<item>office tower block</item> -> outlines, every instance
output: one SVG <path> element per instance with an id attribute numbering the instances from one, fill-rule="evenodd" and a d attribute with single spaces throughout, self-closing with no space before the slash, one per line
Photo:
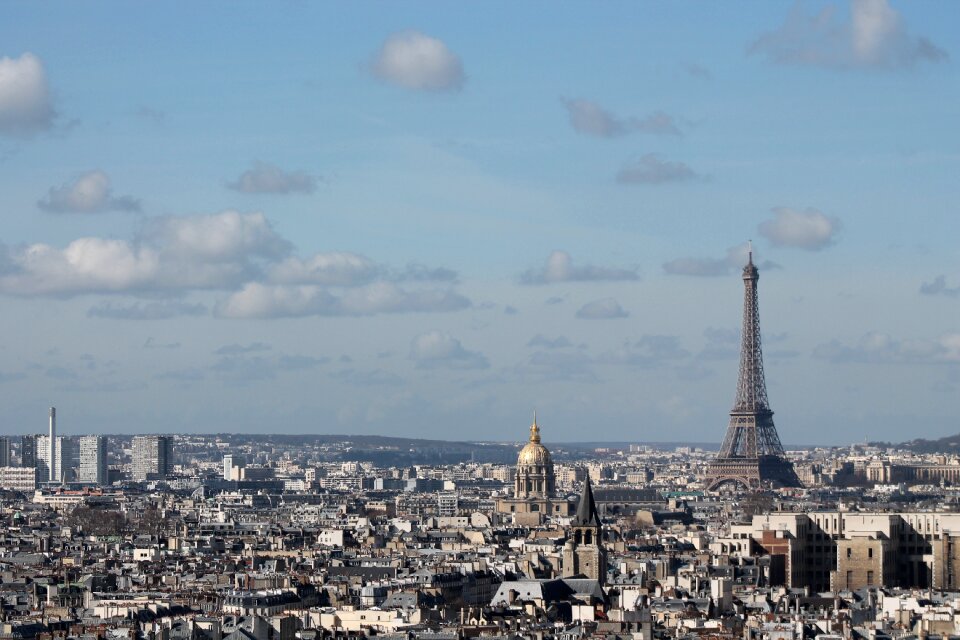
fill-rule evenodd
<path id="1" fill-rule="evenodd" d="M 132 441 L 132 461 L 131 476 L 134 481 L 142 481 L 165 478 L 172 468 L 171 453 L 171 440 L 169 436 L 150 435 L 146 436 L 135 436 Z"/>
<path id="2" fill-rule="evenodd" d="M 228 454 L 223 457 L 223 476 L 225 480 L 232 481 L 243 480 L 243 471 L 246 466 L 246 462 L 244 456 L 233 454 Z"/>
<path id="3" fill-rule="evenodd" d="M 62 480 L 62 471 L 59 465 L 52 464 L 52 461 L 56 459 L 58 451 L 57 446 L 58 444 L 56 434 L 56 411 L 55 407 L 50 407 L 49 412 L 49 431 L 47 445 L 48 476 L 47 480 L 50 482 L 56 482 Z"/>
<path id="4" fill-rule="evenodd" d="M 104 436 L 88 435 L 79 438 L 79 454 L 78 481 L 84 483 L 106 484 L 108 480 L 107 451 L 107 440 Z"/>
<path id="5" fill-rule="evenodd" d="M 10 447 L 10 441 L 8 437 L 4 436 L 0 436 L 0 467 L 6 467 L 11 466 Z"/>
<path id="6" fill-rule="evenodd" d="M 20 467 L 36 468 L 37 460 L 37 435 L 31 434 L 21 436 L 20 453 Z"/>

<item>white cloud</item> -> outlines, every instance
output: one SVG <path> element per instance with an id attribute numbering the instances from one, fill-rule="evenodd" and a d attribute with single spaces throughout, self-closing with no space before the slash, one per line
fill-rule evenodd
<path id="1" fill-rule="evenodd" d="M 598 358 L 599 362 L 607 364 L 618 364 L 642 367 L 662 366 L 668 362 L 685 359 L 691 354 L 680 346 L 679 338 L 675 336 L 655 335 L 646 335 L 634 343 L 626 342 L 614 350 L 604 353 Z"/>
<path id="2" fill-rule="evenodd" d="M 115 305 L 105 302 L 90 308 L 87 313 L 88 317 L 96 317 L 112 319 L 135 320 L 156 320 L 167 319 L 180 316 L 195 316 L 206 315 L 208 310 L 205 305 L 198 303 L 190 303 L 178 301 L 159 301 L 143 303 L 138 302 L 128 305 Z"/>
<path id="3" fill-rule="evenodd" d="M 416 31 L 406 31 L 393 34 L 386 39 L 376 57 L 372 67 L 374 74 L 383 80 L 408 89 L 421 90 L 459 90 L 465 81 L 465 77 L 461 61 L 442 41 Z"/>
<path id="4" fill-rule="evenodd" d="M 702 258 L 688 257 L 675 259 L 664 263 L 663 268 L 665 273 L 669 275 L 677 275 L 703 277 L 713 277 L 726 275 L 739 270 L 748 263 L 749 246 L 748 242 L 728 248 L 724 258 Z M 760 270 L 779 269 L 779 265 L 769 261 L 760 261 L 757 257 L 757 251 L 754 249 L 754 262 Z"/>
<path id="5" fill-rule="evenodd" d="M 909 68 L 922 61 L 938 62 L 948 59 L 948 54 L 925 38 L 910 35 L 899 13 L 890 6 L 886 0 L 852 0 L 849 19 L 839 16 L 836 5 L 829 5 L 816 15 L 806 15 L 798 4 L 777 30 L 763 34 L 750 48 L 750 53 L 761 53 L 775 63 L 819 66 L 833 68 Z"/>
<path id="6" fill-rule="evenodd" d="M 331 252 L 329 253 L 318 253 L 306 259 L 290 257 L 272 267 L 269 272 L 269 279 L 274 282 L 284 284 L 315 284 L 349 286 L 368 282 L 379 274 L 380 268 L 372 261 L 364 256 L 348 252 Z"/>
<path id="7" fill-rule="evenodd" d="M 46 197 L 37 202 L 38 206 L 45 211 L 60 213 L 89 213 L 102 212 L 110 210 L 130 212 L 140 211 L 140 202 L 131 196 L 113 197 L 109 175 L 100 170 L 93 170 L 80 175 L 73 182 L 50 188 Z"/>
<path id="8" fill-rule="evenodd" d="M 572 257 L 567 252 L 556 250 L 549 255 L 544 266 L 539 269 L 532 269 L 520 275 L 521 284 L 547 284 L 567 282 L 613 281 L 635 280 L 639 279 L 636 269 L 624 269 L 586 265 L 578 266 L 573 264 Z"/>
<path id="9" fill-rule="evenodd" d="M 269 285 L 252 281 L 217 306 L 218 316 L 234 318 L 259 318 L 325 316 L 366 316 L 387 313 L 458 311 L 470 307 L 470 300 L 450 290 L 404 290 L 391 283 L 377 282 L 336 295 L 325 289 L 314 285 L 291 286 L 283 285 Z"/>
<path id="10" fill-rule="evenodd" d="M 643 155 L 635 164 L 623 168 L 617 175 L 617 182 L 624 184 L 641 184 L 656 185 L 674 182 L 692 181 L 701 177 L 683 162 L 672 162 L 664 160 L 657 154 L 651 154 Z"/>
<path id="11" fill-rule="evenodd" d="M 569 348 L 573 346 L 572 342 L 569 339 L 562 335 L 552 339 L 548 338 L 541 334 L 536 334 L 526 345 L 530 347 L 538 347 L 548 349 L 556 349 Z"/>
<path id="12" fill-rule="evenodd" d="M 942 295 L 948 297 L 960 297 L 960 285 L 954 286 L 948 286 L 946 276 L 942 274 L 935 277 L 933 281 L 922 283 L 920 289 L 921 293 L 927 295 Z"/>
<path id="13" fill-rule="evenodd" d="M 289 243 L 275 234 L 263 214 L 228 211 L 219 214 L 155 218 L 148 221 L 140 238 L 134 241 L 88 237 L 75 240 L 62 249 L 43 244 L 5 248 L 0 276 L 0 291 L 20 295 L 71 295 L 87 293 L 126 292 L 167 290 L 232 288 L 258 274 L 260 270 L 259 262 L 283 257 L 289 249 Z"/>
<path id="14" fill-rule="evenodd" d="M 617 301 L 611 297 L 590 302 L 582 306 L 576 313 L 576 318 L 587 319 L 611 319 L 628 317 L 629 313 L 623 309 Z"/>
<path id="15" fill-rule="evenodd" d="M 270 193 L 274 194 L 311 193 L 316 189 L 317 179 L 316 177 L 301 171 L 286 171 L 272 164 L 261 162 L 256 162 L 253 168 L 242 173 L 237 180 L 226 185 L 231 189 L 245 193 Z"/>
<path id="16" fill-rule="evenodd" d="M 125 241 L 90 237 L 75 240 L 62 250 L 43 244 L 36 244 L 8 250 L 9 269 L 0 278 L 0 291 L 23 295 L 46 294 L 66 294 L 80 292 L 102 292 L 134 290 L 152 283 L 160 270 L 160 254 L 152 248 L 136 247 Z"/>
<path id="17" fill-rule="evenodd" d="M 229 261 L 245 256 L 255 256 L 274 259 L 282 257 L 290 251 L 291 244 L 277 234 L 262 213 L 241 213 L 231 209 L 217 214 L 189 216 L 167 216 L 151 219 L 147 224 L 145 234 L 151 242 L 161 245 L 170 254 L 212 261 Z"/>
<path id="18" fill-rule="evenodd" d="M 836 340 L 820 345 L 814 349 L 814 356 L 837 363 L 872 363 L 881 364 L 914 363 L 919 364 L 960 363 L 960 333 L 947 333 L 934 340 L 901 340 L 881 332 L 871 332 L 864 335 L 854 345 L 846 345 Z"/>
<path id="19" fill-rule="evenodd" d="M 417 368 L 428 369 L 442 368 L 462 370 L 469 369 L 484 369 L 489 367 L 489 362 L 483 354 L 465 349 L 459 340 L 446 333 L 434 330 L 417 336 L 412 340 L 410 350 L 410 358 L 417 362 Z"/>
<path id="20" fill-rule="evenodd" d="M 0 57 L 0 134 L 17 135 L 26 135 L 50 128 L 56 115 L 42 62 L 33 53 L 24 53 L 18 58 Z"/>
<path id="21" fill-rule="evenodd" d="M 759 233 L 778 246 L 799 248 L 814 251 L 822 249 L 833 244 L 841 226 L 839 220 L 834 217 L 830 217 L 815 209 L 809 208 L 803 211 L 784 207 L 772 209 L 775 215 L 773 219 L 761 223 L 758 227 Z"/>
<path id="22" fill-rule="evenodd" d="M 642 118 L 621 118 L 610 112 L 595 102 L 583 99 L 563 99 L 562 101 L 567 110 L 571 126 L 579 133 L 601 137 L 619 137 L 634 132 L 665 135 L 677 135 L 681 134 L 672 117 L 660 110 Z"/>

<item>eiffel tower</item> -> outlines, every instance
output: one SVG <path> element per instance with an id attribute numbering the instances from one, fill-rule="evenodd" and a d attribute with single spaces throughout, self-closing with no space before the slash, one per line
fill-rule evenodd
<path id="1" fill-rule="evenodd" d="M 724 440 L 715 460 L 709 465 L 705 478 L 708 489 L 715 490 L 724 485 L 739 485 L 748 490 L 771 486 L 797 487 L 801 485 L 791 462 L 787 460 L 773 421 L 773 415 L 767 396 L 763 366 L 757 294 L 758 271 L 753 263 L 751 249 L 742 277 L 745 287 L 739 375 L 736 398 Z"/>

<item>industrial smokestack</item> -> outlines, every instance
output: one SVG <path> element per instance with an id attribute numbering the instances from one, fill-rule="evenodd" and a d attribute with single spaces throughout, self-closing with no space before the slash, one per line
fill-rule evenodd
<path id="1" fill-rule="evenodd" d="M 55 407 L 50 407 L 49 414 L 49 424 L 48 451 L 49 455 L 48 459 L 49 473 L 48 481 L 55 482 L 60 479 L 56 477 L 57 465 L 55 462 L 57 450 L 56 443 L 56 411 Z"/>

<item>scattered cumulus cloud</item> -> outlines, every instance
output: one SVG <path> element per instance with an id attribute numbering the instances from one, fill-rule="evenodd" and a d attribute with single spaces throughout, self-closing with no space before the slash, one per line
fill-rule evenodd
<path id="1" fill-rule="evenodd" d="M 351 252 L 318 253 L 306 258 L 291 256 L 292 244 L 276 233 L 264 214 L 227 211 L 216 214 L 146 218 L 139 232 L 130 240 L 94 237 L 78 238 L 62 248 L 41 244 L 14 246 L 0 245 L 0 293 L 29 297 L 101 294 L 164 296 L 172 300 L 126 304 L 101 302 L 87 311 L 90 317 L 150 320 L 209 313 L 206 306 L 176 300 L 194 291 L 228 291 L 212 311 L 218 317 L 253 318 L 320 316 L 368 316 L 386 313 L 441 312 L 456 311 L 472 307 L 471 301 L 453 289 L 458 277 L 454 270 L 412 263 L 398 269 L 375 263 L 367 257 Z"/>
<path id="2" fill-rule="evenodd" d="M 628 317 L 629 313 L 621 307 L 618 301 L 611 297 L 608 297 L 584 304 L 576 313 L 576 317 L 582 319 L 612 319 Z"/>
<path id="3" fill-rule="evenodd" d="M 369 282 L 379 274 L 379 267 L 372 261 L 364 256 L 349 252 L 330 252 L 328 253 L 318 253 L 306 259 L 290 257 L 272 267 L 268 275 L 272 282 L 287 284 L 313 284 L 351 286 Z"/>
<path id="4" fill-rule="evenodd" d="M 534 347 L 546 349 L 555 349 L 568 348 L 573 346 L 572 342 L 564 336 L 559 336 L 556 338 L 547 338 L 540 333 L 532 338 L 527 344 L 528 347 Z"/>
<path id="5" fill-rule="evenodd" d="M 636 269 L 627 269 L 604 267 L 589 265 L 574 265 L 572 258 L 567 252 L 557 250 L 552 252 L 548 257 L 545 264 L 542 268 L 529 270 L 520 276 L 520 283 L 525 284 L 547 284 L 567 282 L 611 281 L 638 280 L 639 276 Z"/>
<path id="6" fill-rule="evenodd" d="M 525 380 L 548 381 L 570 381 L 590 383 L 597 382 L 597 377 L 594 372 L 592 358 L 581 351 L 563 351 L 549 350 L 547 351 L 537 351 L 531 354 L 527 361 L 513 368 L 512 372 Z"/>
<path id="7" fill-rule="evenodd" d="M 409 263 L 404 268 L 389 275 L 390 279 L 397 281 L 428 282 L 448 282 L 453 283 L 458 280 L 459 276 L 458 271 L 443 267 L 431 267 L 418 263 Z"/>
<path id="8" fill-rule="evenodd" d="M 163 125 L 166 120 L 166 114 L 164 111 L 144 105 L 142 105 L 132 112 L 134 116 L 141 119 L 150 121 L 156 125 Z"/>
<path id="9" fill-rule="evenodd" d="M 702 277 L 714 277 L 728 275 L 743 268 L 748 262 L 749 247 L 748 242 L 728 248 L 724 258 L 700 258 L 690 257 L 674 259 L 663 264 L 663 271 L 669 275 L 676 275 Z M 754 249 L 754 264 L 761 270 L 767 270 L 779 268 L 777 264 L 770 261 L 760 261 L 757 257 L 757 251 Z"/>
<path id="10" fill-rule="evenodd" d="M 205 379 L 206 375 L 204 371 L 198 368 L 188 368 L 186 369 L 173 370 L 159 373 L 154 375 L 154 379 L 163 381 L 166 380 L 184 383 L 200 381 Z"/>
<path id="11" fill-rule="evenodd" d="M 277 358 L 276 363 L 277 368 L 283 371 L 295 371 L 315 368 L 330 361 L 329 357 L 318 357 L 303 355 L 282 355 Z"/>
<path id="12" fill-rule="evenodd" d="M 910 34 L 901 15 L 884 0 L 851 0 L 849 17 L 841 15 L 836 5 L 828 5 L 815 15 L 808 15 L 800 4 L 795 5 L 784 23 L 776 30 L 762 34 L 749 49 L 749 53 L 762 55 L 772 62 L 791 65 L 805 65 L 839 69 L 871 68 L 876 69 L 910 68 L 921 62 L 943 62 L 949 57 L 946 51 L 925 38 Z"/>
<path id="13" fill-rule="evenodd" d="M 365 371 L 350 368 L 352 369 L 344 369 L 331 373 L 329 377 L 334 380 L 354 386 L 366 387 L 368 386 L 399 385 L 403 382 L 399 375 L 380 369 Z"/>
<path id="14" fill-rule="evenodd" d="M 182 316 L 198 316 L 207 315 L 208 311 L 206 305 L 199 303 L 189 303 L 181 301 L 157 301 L 144 303 L 137 302 L 129 305 L 115 305 L 109 302 L 104 302 L 90 308 L 87 313 L 88 317 L 129 320 L 159 320 Z"/>
<path id="15" fill-rule="evenodd" d="M 272 350 L 272 345 L 258 341 L 245 345 L 234 343 L 222 346 L 215 350 L 213 354 L 220 355 L 239 355 Z"/>
<path id="16" fill-rule="evenodd" d="M 700 175 L 684 163 L 667 161 L 658 154 L 650 153 L 643 156 L 636 162 L 621 169 L 617 176 L 617 181 L 622 184 L 658 185 L 676 182 L 687 182 L 700 179 Z"/>
<path id="17" fill-rule="evenodd" d="M 82 174 L 73 181 L 57 187 L 51 187 L 45 197 L 38 201 L 38 206 L 45 211 L 57 213 L 93 213 L 109 211 L 137 212 L 141 210 L 140 201 L 132 196 L 113 196 L 110 177 L 101 170 L 93 170 Z"/>
<path id="18" fill-rule="evenodd" d="M 4 57 L 0 58 L 0 135 L 19 136 L 29 135 L 51 128 L 56 115 L 43 64 L 34 54 L 27 52 L 16 58 Z"/>
<path id="19" fill-rule="evenodd" d="M 716 360 L 733 359 L 739 357 L 740 345 L 740 329 L 715 328 L 709 327 L 702 332 L 706 340 L 704 347 L 697 355 L 698 360 Z"/>
<path id="20" fill-rule="evenodd" d="M 668 362 L 685 359 L 691 354 L 682 348 L 678 337 L 662 335 L 647 335 L 635 342 L 626 342 L 619 347 L 600 356 L 599 361 L 606 364 L 618 364 L 642 367 L 650 367 L 662 365 Z"/>
<path id="21" fill-rule="evenodd" d="M 815 209 L 809 208 L 802 211 L 785 207 L 773 208 L 774 218 L 763 222 L 758 227 L 758 232 L 776 246 L 797 248 L 814 251 L 820 250 L 833 244 L 841 227 L 838 218 L 828 216 Z"/>
<path id="22" fill-rule="evenodd" d="M 26 296 L 47 295 L 67 296 L 88 293 L 115 293 L 232 288 L 260 272 L 259 262 L 280 258 L 290 250 L 290 244 L 276 234 L 263 214 L 227 211 L 217 214 L 186 216 L 167 216 L 148 220 L 138 238 L 132 241 L 94 237 L 78 238 L 62 249 L 43 244 L 0 248 L 4 267 L 0 272 L 0 292 Z"/>
<path id="23" fill-rule="evenodd" d="M 708 68 L 696 63 L 689 63 L 684 66 L 684 71 L 689 75 L 693 77 L 708 80 L 712 79 L 712 74 Z"/>
<path id="24" fill-rule="evenodd" d="M 181 342 L 158 342 L 152 337 L 148 337 L 145 341 L 142 348 L 146 350 L 154 349 L 169 350 L 179 349 L 181 346 Z"/>
<path id="25" fill-rule="evenodd" d="M 252 168 L 244 172 L 234 181 L 227 184 L 229 188 L 243 193 L 254 194 L 260 194 L 264 193 L 275 194 L 310 193 L 314 192 L 318 183 L 318 178 L 302 171 L 286 171 L 270 163 L 257 161 Z"/>
<path id="26" fill-rule="evenodd" d="M 145 236 L 153 243 L 162 246 L 168 252 L 191 258 L 200 258 L 212 261 L 232 260 L 242 256 L 254 256 L 267 259 L 278 259 L 289 253 L 292 247 L 291 243 L 277 234 L 265 216 L 261 212 L 245 213 L 229 210 L 218 214 L 187 216 L 165 216 L 151 219 L 146 226 Z"/>
<path id="27" fill-rule="evenodd" d="M 422 369 L 453 369 L 458 370 L 485 369 L 489 367 L 489 363 L 487 359 L 482 353 L 465 349 L 459 340 L 448 334 L 440 331 L 434 330 L 417 336 L 412 340 L 410 348 L 410 359 L 416 362 L 416 367 Z"/>
<path id="28" fill-rule="evenodd" d="M 934 340 L 901 340 L 881 332 L 870 332 L 861 337 L 856 343 L 848 345 L 836 340 L 818 346 L 814 349 L 813 356 L 836 363 L 867 363 L 886 364 L 909 363 L 960 363 L 960 333 L 947 333 Z"/>
<path id="29" fill-rule="evenodd" d="M 940 295 L 948 297 L 960 297 L 960 285 L 954 286 L 948 286 L 946 276 L 942 274 L 937 276 L 930 282 L 921 283 L 920 292 L 925 295 Z"/>
<path id="30" fill-rule="evenodd" d="M 368 316 L 389 313 L 432 312 L 456 311 L 468 308 L 471 304 L 468 299 L 451 290 L 405 290 L 392 283 L 378 282 L 337 294 L 315 285 L 288 286 L 251 282 L 219 304 L 216 310 L 218 316 L 233 318 L 262 318 L 324 316 Z"/>
<path id="31" fill-rule="evenodd" d="M 579 133 L 599 137 L 620 137 L 634 132 L 663 135 L 682 135 L 671 116 L 661 111 L 654 112 L 642 118 L 634 117 L 622 118 L 605 109 L 597 103 L 589 100 L 563 98 L 562 101 L 567 110 L 571 126 Z"/>
<path id="32" fill-rule="evenodd" d="M 459 57 L 449 49 L 443 41 L 413 30 L 392 34 L 385 40 L 373 62 L 372 69 L 374 75 L 384 81 L 407 89 L 431 91 L 457 91 L 463 87 L 465 76 L 462 63 Z"/>

